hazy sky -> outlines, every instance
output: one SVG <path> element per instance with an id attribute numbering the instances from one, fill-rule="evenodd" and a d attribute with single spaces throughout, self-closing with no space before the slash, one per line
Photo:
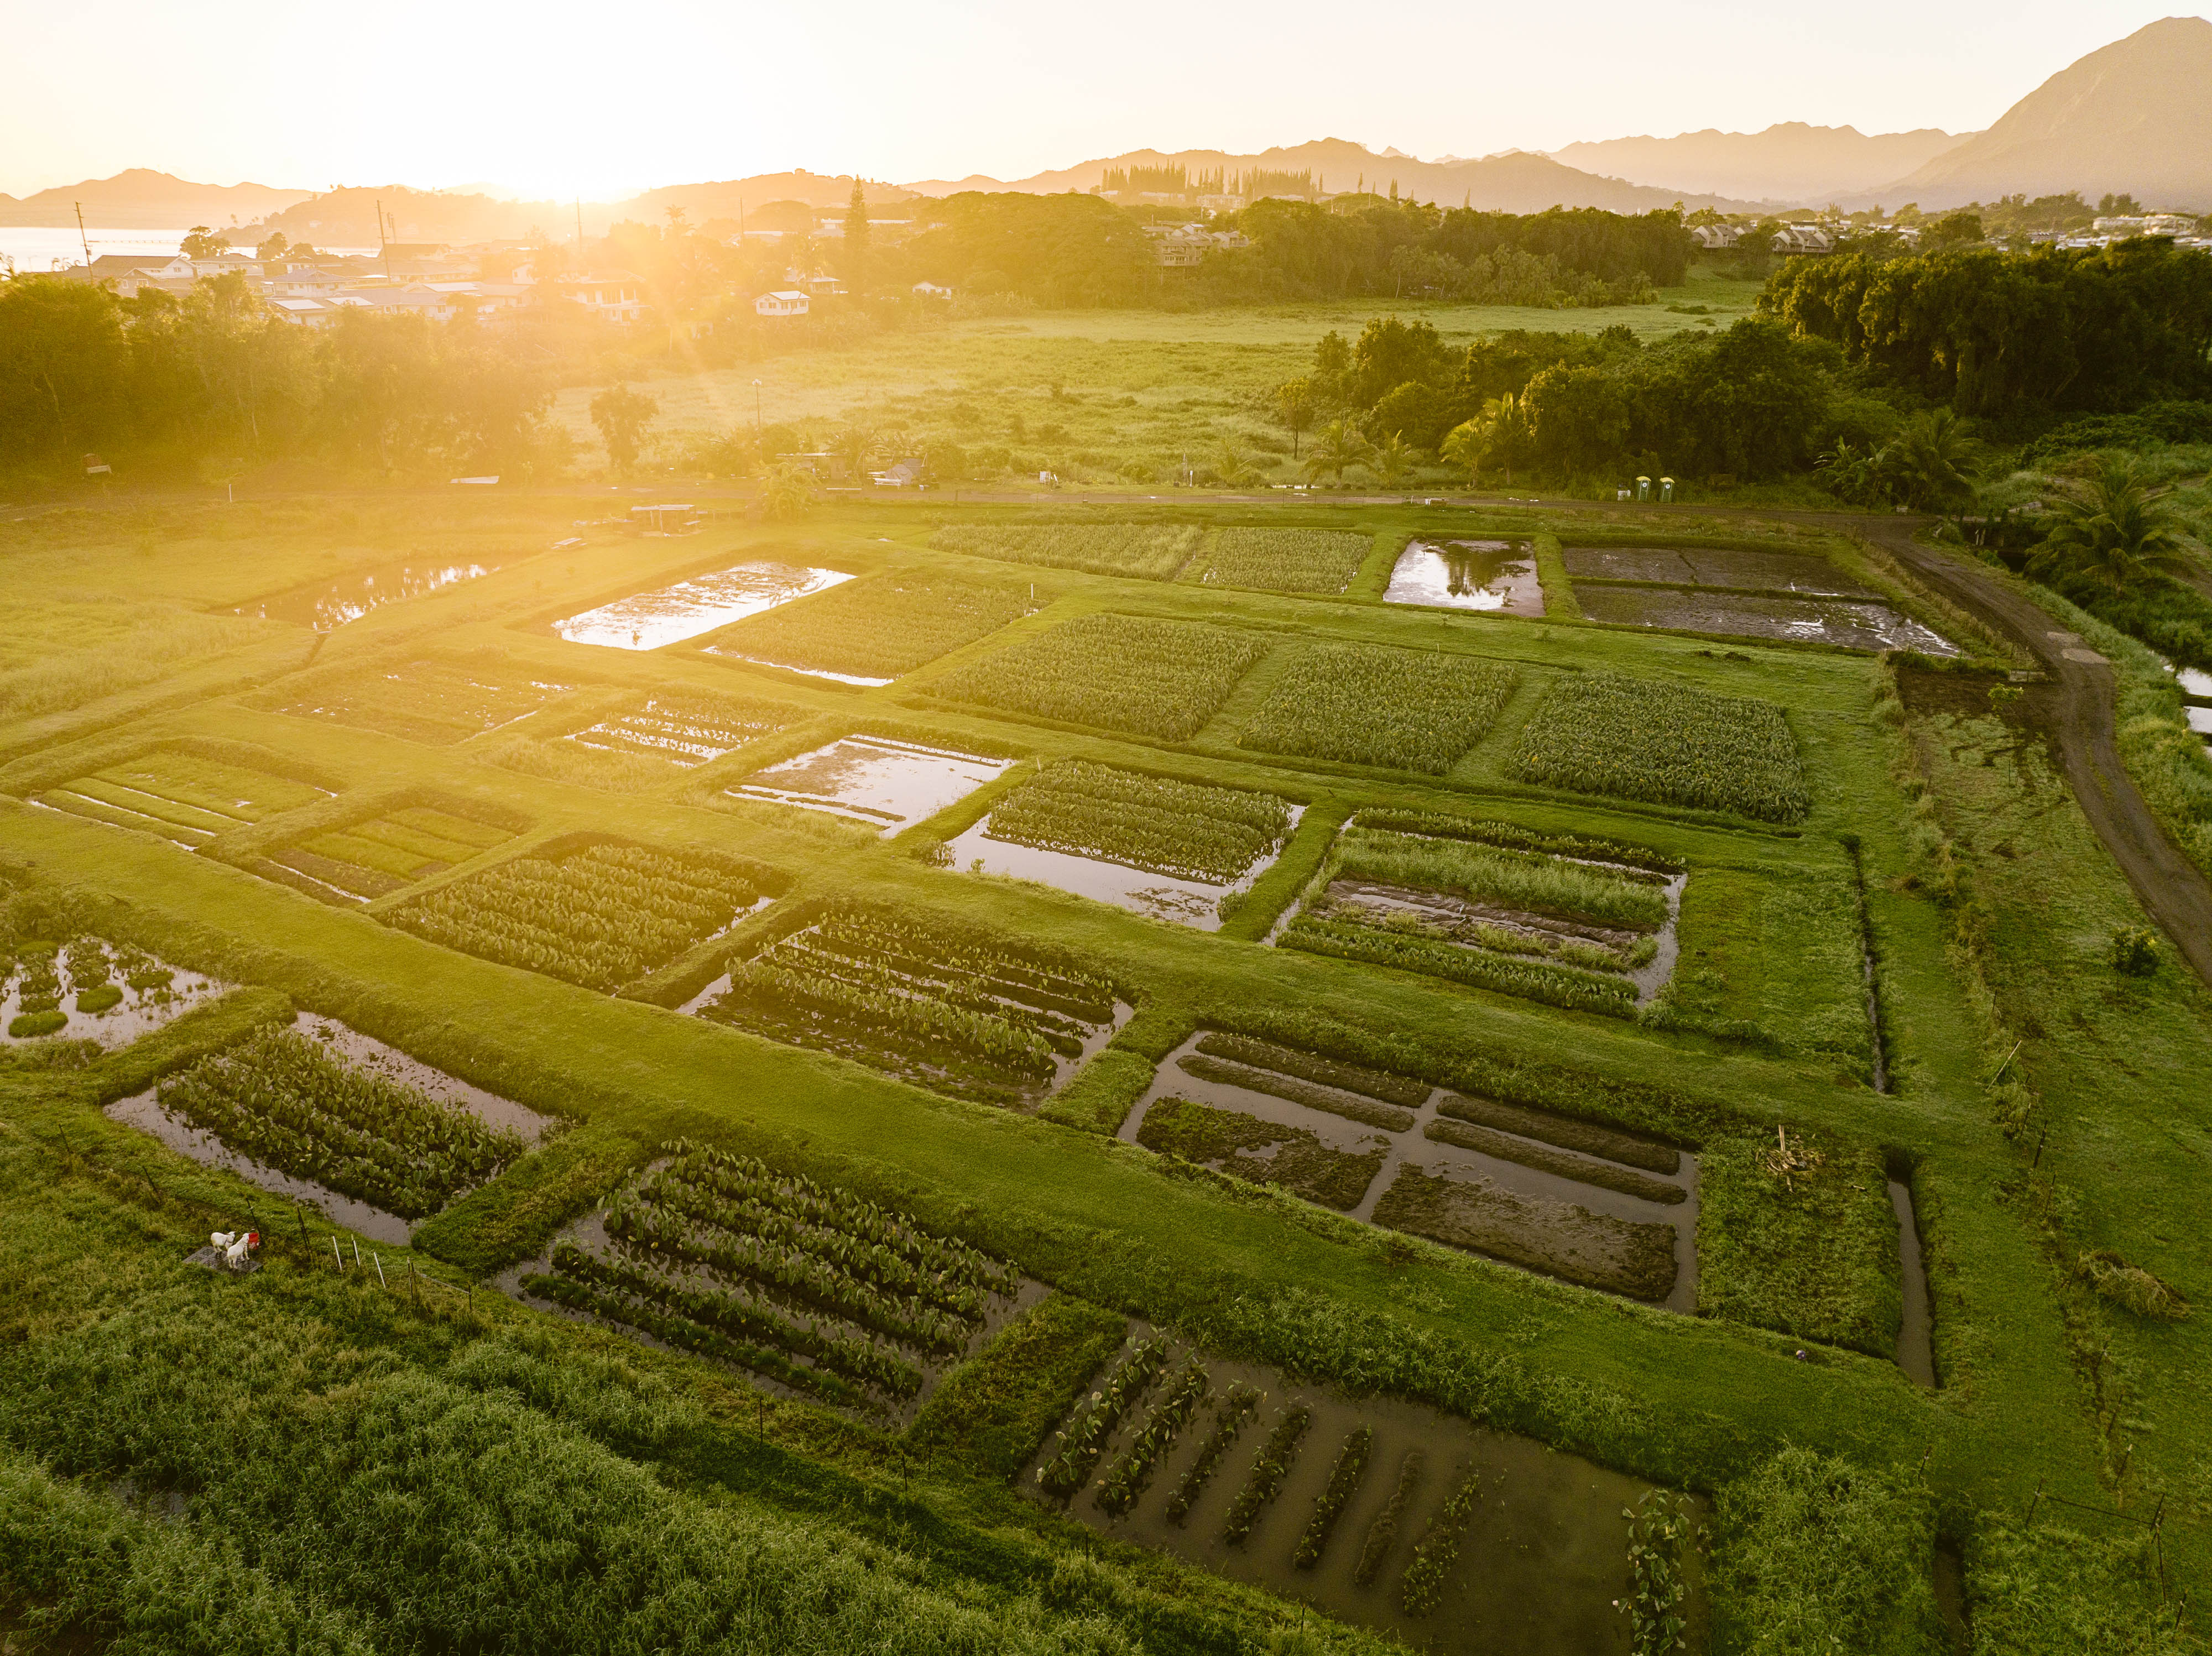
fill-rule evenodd
<path id="1" fill-rule="evenodd" d="M 1862 0 L 1845 5 L 1736 0 L 1321 3 L 1121 0 L 1111 6 L 958 0 L 951 3 L 732 4 L 726 0 L 601 0 L 501 6 L 422 0 L 109 0 L 96 9 L 0 0 L 0 35 L 12 65 L 0 106 L 0 190 L 16 195 L 144 165 L 206 182 L 255 181 L 292 187 L 497 181 L 545 195 L 610 197 L 641 187 L 802 167 L 897 180 L 985 173 L 1008 179 L 1137 147 L 1258 149 L 1333 136 L 1432 157 L 1709 126 L 1751 130 L 1787 118 L 1881 131 L 1922 126 L 1977 129 L 2072 60 L 2168 12 L 2144 0 Z"/>

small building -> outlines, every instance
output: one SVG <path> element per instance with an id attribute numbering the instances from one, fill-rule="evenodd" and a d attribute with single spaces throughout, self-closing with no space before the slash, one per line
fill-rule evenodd
<path id="1" fill-rule="evenodd" d="M 871 474 L 872 482 L 880 487 L 904 488 L 919 486 L 923 481 L 926 474 L 925 463 L 919 458 L 902 458 L 884 469 Z"/>
<path id="2" fill-rule="evenodd" d="M 811 299 L 806 293 L 794 289 L 785 289 L 763 294 L 755 300 L 755 310 L 761 317 L 787 317 L 806 315 L 811 308 Z"/>
<path id="3" fill-rule="evenodd" d="M 561 296 L 583 306 L 586 309 L 611 321 L 626 324 L 638 320 L 643 314 L 642 277 L 625 270 L 613 270 L 563 278 L 550 285 Z"/>
<path id="4" fill-rule="evenodd" d="M 949 300 L 953 297 L 954 290 L 950 287 L 926 281 L 915 283 L 911 291 L 915 296 L 928 299 L 938 299 Z"/>

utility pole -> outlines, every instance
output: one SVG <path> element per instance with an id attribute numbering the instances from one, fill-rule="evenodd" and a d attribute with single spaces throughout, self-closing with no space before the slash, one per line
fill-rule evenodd
<path id="1" fill-rule="evenodd" d="M 386 223 L 380 203 L 380 198 L 375 198 L 374 203 L 380 241 L 380 250 L 388 285 L 392 278 L 389 258 L 389 244 L 386 234 Z"/>
<path id="2" fill-rule="evenodd" d="M 93 262 L 84 224 L 81 202 L 72 202 L 80 231 L 81 245 L 83 249 L 86 264 L 88 270 Z"/>
<path id="3" fill-rule="evenodd" d="M 580 196 L 574 199 L 577 258 L 579 273 L 582 274 L 584 264 L 584 235 L 580 215 Z"/>

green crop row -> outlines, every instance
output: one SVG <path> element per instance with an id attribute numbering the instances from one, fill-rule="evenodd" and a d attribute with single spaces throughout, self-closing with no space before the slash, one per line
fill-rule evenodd
<path id="1" fill-rule="evenodd" d="M 1148 1337 L 1132 1346 L 1103 1387 L 1085 1398 L 1070 1423 L 1055 1435 L 1050 1456 L 1036 1471 L 1036 1481 L 1045 1491 L 1065 1501 L 1085 1483 L 1117 1422 L 1150 1388 L 1167 1364 L 1165 1340 Z"/>
<path id="2" fill-rule="evenodd" d="M 1018 1271 L 964 1242 L 923 1228 L 908 1216 L 880 1206 L 845 1189 L 822 1186 L 802 1175 L 781 1174 L 753 1158 L 687 1140 L 677 1140 L 665 1147 L 672 1158 L 665 1173 L 738 1204 L 757 1204 L 823 1231 L 841 1233 L 854 1240 L 858 1253 L 838 1253 L 828 1240 L 817 1240 L 815 1250 L 829 1253 L 849 1270 L 889 1273 L 891 1259 L 945 1283 L 999 1294 L 1011 1293 L 1019 1283 Z M 871 1279 L 888 1283 L 890 1276 L 878 1273 Z M 870 1266 L 862 1256 L 878 1261 Z"/>
<path id="3" fill-rule="evenodd" d="M 1516 668 L 1466 657 L 1369 646 L 1315 643 L 1300 646 L 1237 741 L 1245 749 L 1437 774 L 1446 773 L 1488 732 L 1518 681 Z"/>
<path id="4" fill-rule="evenodd" d="M 1407 1617 L 1424 1617 L 1434 1612 L 1440 1601 L 1443 1582 L 1458 1555 L 1462 1535 L 1475 1510 L 1480 1493 L 1480 1469 L 1469 1472 L 1439 1508 L 1415 1544 L 1413 1555 L 1401 1581 L 1401 1605 Z"/>
<path id="5" fill-rule="evenodd" d="M 526 1148 L 518 1134 L 485 1125 L 466 1110 L 387 1078 L 350 1068 L 318 1042 L 295 1031 L 270 1028 L 163 1081 L 158 1092 L 162 1107 L 244 1156 L 408 1219 L 426 1216 L 468 1188 L 493 1177 Z"/>
<path id="6" fill-rule="evenodd" d="M 1638 996 L 1634 986 L 1618 977 L 1606 977 L 1545 961 L 1461 947 L 1433 937 L 1300 914 L 1278 939 L 1278 944 L 1340 959 L 1395 968 L 1564 1008 L 1627 1017 L 1634 1016 Z"/>
<path id="7" fill-rule="evenodd" d="M 713 652 L 796 669 L 890 679 L 988 635 L 1029 612 L 1029 598 L 1017 588 L 886 575 L 848 582 L 738 623 L 709 646 Z"/>
<path id="8" fill-rule="evenodd" d="M 1205 1441 L 1168 1501 L 1166 1513 L 1170 1522 L 1181 1526 L 1223 1460 L 1255 1412 L 1264 1394 L 1244 1381 L 1233 1381 L 1215 1407 L 1212 1424 Z"/>
<path id="9" fill-rule="evenodd" d="M 1621 929 L 1655 932 L 1668 919 L 1665 888 L 1654 877 L 1592 866 L 1589 864 L 1457 840 L 1439 840 L 1356 826 L 1347 828 L 1335 841 L 1328 878 L 1343 876 L 1419 889 L 1455 893 L 1512 910 Z"/>
<path id="10" fill-rule="evenodd" d="M 1188 525 L 1039 524 L 950 525 L 938 529 L 930 543 L 936 549 L 994 560 L 1075 569 L 1096 574 L 1162 580 L 1172 577 L 1197 549 L 1202 531 Z"/>
<path id="11" fill-rule="evenodd" d="M 502 964 L 526 968 L 592 988 L 611 991 L 663 965 L 694 942 L 719 931 L 759 899 L 753 879 L 718 864 L 623 846 L 596 845 L 560 858 L 536 856 L 514 858 L 410 901 L 385 915 L 388 923 L 428 939 Z"/>
<path id="12" fill-rule="evenodd" d="M 1222 1540 L 1231 1546 L 1242 1546 L 1262 1513 L 1279 1494 L 1303 1438 L 1311 1422 L 1311 1410 L 1303 1404 L 1286 1406 L 1259 1447 L 1246 1481 L 1232 1501 L 1224 1520 Z"/>
<path id="13" fill-rule="evenodd" d="M 1797 746 L 1781 707 L 1765 701 L 1715 695 L 1673 683 L 1607 673 L 1593 673 L 1556 680 L 1522 731 L 1509 767 L 1522 780 L 1576 792 L 1729 812 L 1779 823 L 1801 822 L 1812 809 Z"/>
<path id="14" fill-rule="evenodd" d="M 1123 1515 L 1133 1507 L 1143 1495 L 1159 1458 L 1169 1451 L 1188 1420 L 1204 1401 L 1210 1386 L 1207 1373 L 1194 1355 L 1170 1381 L 1163 1397 L 1149 1410 L 1137 1433 L 1101 1481 L 1097 1497 L 1100 1507 L 1112 1515 Z"/>
<path id="15" fill-rule="evenodd" d="M 1363 1540 L 1362 1550 L 1352 1572 L 1356 1586 L 1370 1586 L 1380 1573 L 1393 1548 L 1404 1513 L 1421 1480 L 1426 1461 L 1423 1450 L 1417 1447 L 1406 1451 L 1392 1494 L 1382 1510 L 1373 1519 Z"/>
<path id="16" fill-rule="evenodd" d="M 1332 1468 L 1329 1481 L 1317 1498 L 1307 1527 L 1293 1556 L 1293 1564 L 1300 1569 L 1311 1569 L 1318 1564 L 1342 1513 L 1364 1474 L 1372 1447 L 1374 1434 L 1372 1427 L 1364 1423 L 1355 1428 L 1345 1441 Z"/>
<path id="17" fill-rule="evenodd" d="M 909 1362 L 862 1338 L 792 1319 L 723 1289 L 699 1286 L 696 1279 L 674 1280 L 651 1267 L 629 1260 L 591 1253 L 566 1238 L 554 1247 L 552 1262 L 556 1276 L 659 1308 L 735 1339 L 799 1356 L 851 1381 L 899 1398 L 910 1397 L 921 1387 L 922 1373 Z"/>
<path id="18" fill-rule="evenodd" d="M 1645 847 L 1607 839 L 1567 834 L 1542 834 L 1515 823 L 1443 812 L 1370 805 L 1362 807 L 1351 817 L 1351 826 L 1433 838 L 1462 840 L 1536 853 L 1616 864 L 1668 875 L 1681 873 L 1685 865 L 1679 859 Z"/>
<path id="19" fill-rule="evenodd" d="M 1280 591 L 1340 593 L 1345 590 L 1374 543 L 1370 535 L 1345 531 L 1230 527 L 1220 531 L 1208 558 L 1206 583 Z"/>
<path id="20" fill-rule="evenodd" d="M 930 689 L 941 697 L 1043 719 L 1178 741 L 1193 737 L 1209 720 L 1268 646 L 1264 640 L 1240 632 L 1196 622 L 1109 615 L 1082 616 L 1009 646 L 936 680 Z"/>
<path id="21" fill-rule="evenodd" d="M 1120 864 L 1160 875 L 1224 884 L 1234 883 L 1279 846 L 1290 826 L 1290 807 L 1273 795 L 1152 777 L 1083 761 L 1067 761 L 1050 767 L 994 807 L 985 833 L 992 838 Z"/>

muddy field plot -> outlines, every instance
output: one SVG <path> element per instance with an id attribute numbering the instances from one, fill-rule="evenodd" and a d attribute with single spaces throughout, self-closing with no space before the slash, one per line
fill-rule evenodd
<path id="1" fill-rule="evenodd" d="M 1042 1295 L 1006 1263 L 854 1195 L 725 1151 L 681 1143 L 602 1210 L 559 1239 L 546 1256 L 502 1277 L 507 1289 L 745 1371 L 790 1392 L 882 1418 L 908 1418 L 932 1385 L 1018 1309 Z"/>
<path id="2" fill-rule="evenodd" d="M 1933 657 L 1955 657 L 1961 652 L 1941 634 L 1885 604 L 1875 601 L 1586 583 L 1578 588 L 1577 600 L 1587 620 L 1729 637 L 1822 644 L 1869 652 L 1903 649 Z"/>
<path id="3" fill-rule="evenodd" d="M 1686 877 L 1680 869 L 1636 848 L 1530 833 L 1509 824 L 1435 813 L 1362 811 L 1347 822 L 1298 906 L 1275 939 L 1283 947 L 1420 973 L 1568 1008 L 1627 1016 L 1665 985 L 1676 953 L 1675 923 Z"/>
<path id="4" fill-rule="evenodd" d="M 980 823 L 946 845 L 945 858 L 955 869 L 1014 876 L 1200 930 L 1218 927 L 1224 900 L 1248 887 L 1279 852 L 1302 812 L 1275 795 L 1156 777 L 1082 761 L 1054 763 L 1000 801 Z"/>
<path id="5" fill-rule="evenodd" d="M 388 925 L 462 952 L 610 992 L 667 964 L 690 946 L 718 935 L 769 898 L 768 886 L 781 881 L 760 865 L 702 851 L 668 852 L 624 843 L 595 843 L 576 850 L 530 853 L 478 871 L 386 910 L 380 917 Z"/>
<path id="6" fill-rule="evenodd" d="M 1139 1333 L 1097 1377 L 1018 1483 L 1030 1494 L 1104 1533 L 1297 1599 L 1340 1621 L 1386 1631 L 1417 1648 L 1453 1653 L 1510 1651 L 1535 1656 L 1630 1651 L 1628 1619 L 1617 1604 L 1630 1585 L 1628 1512 L 1655 1494 L 1650 1486 L 1529 1440 L 1488 1431 L 1422 1405 L 1380 1398 L 1352 1399 L 1258 1366 L 1224 1360 L 1148 1330 Z M 1689 1607 L 1698 1615 L 1703 1580 L 1692 1577 Z"/>
<path id="7" fill-rule="evenodd" d="M 1879 598 L 1880 593 L 1820 555 L 1778 550 L 1698 547 L 1571 547 L 1563 548 L 1562 557 L 1567 573 L 1577 581 L 1695 585 L 1754 592 Z"/>
<path id="8" fill-rule="evenodd" d="M 1802 821 L 1812 807 L 1796 741 L 1781 706 L 1760 701 L 1715 695 L 1673 682 L 1596 672 L 1555 679 L 1522 731 L 1507 768 L 1519 780 L 1576 792 L 1721 811 L 1786 824 Z"/>
<path id="9" fill-rule="evenodd" d="M 309 689 L 288 691 L 262 704 L 285 714 L 326 720 L 433 746 L 448 746 L 518 723 L 575 686 L 516 671 L 431 660 L 419 660 L 400 666 L 328 680 Z"/>
<path id="10" fill-rule="evenodd" d="M 155 1088 L 107 1107 L 110 1118 L 144 1131 L 204 1164 L 225 1168 L 279 1197 L 310 1203 L 335 1221 L 380 1241 L 404 1245 L 412 1224 L 496 1176 L 550 1126 L 547 1118 L 461 1083 L 329 1019 L 310 1016 L 295 1027 L 270 1025 L 162 1080 Z"/>
<path id="11" fill-rule="evenodd" d="M 567 731 L 507 743 L 489 755 L 494 763 L 520 773 L 612 792 L 642 792 L 669 784 L 686 773 L 812 716 L 811 710 L 776 701 L 685 689 L 673 689 L 635 696 Z"/>
<path id="12" fill-rule="evenodd" d="M 945 934 L 920 919 L 861 909 L 833 914 L 775 943 L 709 987 L 690 1007 L 704 1018 L 787 1044 L 833 1052 L 938 1091 L 1012 1107 L 1031 1107 L 1062 1083 L 1126 1021 L 1130 1010 L 1106 977 L 1068 961 Z"/>
<path id="13" fill-rule="evenodd" d="M 726 796 L 823 812 L 866 824 L 882 834 L 891 834 L 944 810 L 1008 770 L 1015 761 L 856 734 L 756 772 L 725 791 Z"/>
<path id="14" fill-rule="evenodd" d="M 950 672 L 927 687 L 934 697 L 1044 719 L 1179 741 L 1191 737 L 1213 717 L 1243 677 L 1271 648 L 1271 641 L 1245 633 L 1196 622 L 1110 615 L 1079 616 Z"/>
<path id="15" fill-rule="evenodd" d="M 1203 531 L 1191 525 L 1038 524 L 949 525 L 937 530 L 930 541 L 933 549 L 1012 562 L 1079 570 L 1095 574 L 1162 580 L 1171 579 L 1197 551 Z"/>
<path id="16" fill-rule="evenodd" d="M 1309 644 L 1298 647 L 1237 740 L 1245 749 L 1440 774 L 1448 771 L 1486 735 L 1518 682 L 1516 668 L 1472 658 L 1361 645 Z"/>
<path id="17" fill-rule="evenodd" d="M 1121 1137 L 1254 1183 L 1267 1184 L 1358 1218 L 1583 1285 L 1689 1312 L 1697 1308 L 1698 1172 L 1695 1158 L 1657 1140 L 1539 1109 L 1459 1093 L 1237 1034 L 1206 1031 L 1172 1052 L 1121 1131 Z"/>
<path id="18" fill-rule="evenodd" d="M 0 949 L 0 1035 L 11 1043 L 52 1037 L 96 1041 L 102 1048 L 119 1048 L 222 992 L 224 986 L 204 975 L 170 966 L 131 944 L 113 944 L 88 935 L 62 944 L 24 939 Z"/>
<path id="19" fill-rule="evenodd" d="M 181 752 L 157 750 L 74 779 L 35 795 L 34 804 L 102 822 L 149 832 L 189 849 L 198 849 L 223 833 L 332 797 L 331 790 L 257 768 Z"/>
<path id="20" fill-rule="evenodd" d="M 1028 614 L 1032 607 L 1025 590 L 1010 586 L 886 575 L 859 579 L 738 624 L 705 646 L 713 654 L 860 685 L 880 686 L 945 654 L 970 645 Z"/>
<path id="21" fill-rule="evenodd" d="M 519 821 L 501 825 L 475 815 L 426 805 L 403 806 L 280 846 L 253 864 L 255 873 L 338 904 L 363 904 L 447 870 L 509 841 L 523 825 Z"/>

